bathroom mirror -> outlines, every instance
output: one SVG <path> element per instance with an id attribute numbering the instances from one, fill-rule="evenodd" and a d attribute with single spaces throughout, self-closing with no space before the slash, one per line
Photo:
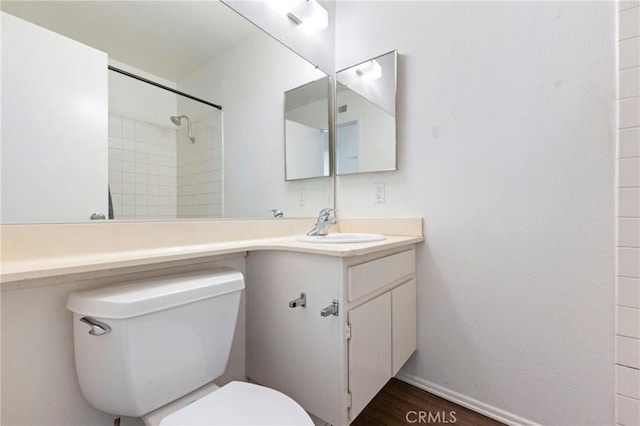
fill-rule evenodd
<path id="1" fill-rule="evenodd" d="M 40 68 L 61 76 L 54 90 L 43 86 L 23 94 L 24 109 L 2 108 L 2 223 L 84 222 L 94 214 L 108 219 L 110 201 L 115 220 L 165 220 L 195 218 L 273 218 L 272 208 L 283 211 L 285 217 L 315 217 L 320 209 L 334 204 L 333 181 L 328 176 L 306 181 L 285 180 L 284 126 L 285 91 L 328 76 L 220 1 L 185 2 L 169 1 L 1 1 L 1 11 L 88 46 L 92 52 L 106 53 L 104 75 L 96 76 L 86 88 L 108 87 L 108 103 L 96 102 L 89 91 L 70 96 L 66 82 L 79 80 L 85 65 L 81 59 L 66 60 L 45 41 L 21 50 L 25 59 L 46 60 Z M 5 79 L 20 74 L 19 69 L 10 74 L 5 54 L 9 40 L 27 41 L 23 36 L 6 37 L 3 24 L 3 79 L 2 104 L 15 104 L 6 89 L 14 84 Z M 108 65 L 222 107 L 219 109 L 107 69 Z M 60 130 L 74 131 L 77 142 L 56 139 Z M 37 125 L 31 114 L 48 118 L 49 125 Z M 13 170 L 17 177 L 7 174 Z"/>
<path id="2" fill-rule="evenodd" d="M 331 89 L 331 82 L 329 77 L 325 77 L 285 92 L 285 176 L 287 180 L 295 180 L 330 176 L 329 133 L 329 97 Z"/>
<path id="3" fill-rule="evenodd" d="M 396 100 L 397 78 L 397 54 L 395 50 L 338 72 L 336 78 L 336 153 L 335 166 L 337 175 L 379 171 L 397 170 L 396 149 Z"/>

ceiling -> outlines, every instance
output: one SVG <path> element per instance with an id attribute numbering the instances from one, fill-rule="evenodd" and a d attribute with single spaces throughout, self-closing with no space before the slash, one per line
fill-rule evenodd
<path id="1" fill-rule="evenodd" d="M 172 81 L 177 82 L 236 45 L 261 32 L 258 28 L 218 0 L 200 1 L 11 1 L 3 0 L 0 4 L 1 10 L 108 53 L 110 58 Z"/>

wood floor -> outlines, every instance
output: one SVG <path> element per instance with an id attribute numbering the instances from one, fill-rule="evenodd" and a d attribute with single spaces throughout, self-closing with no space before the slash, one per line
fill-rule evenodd
<path id="1" fill-rule="evenodd" d="M 419 426 L 424 425 L 488 426 L 503 425 L 501 423 L 405 383 L 392 378 L 352 423 L 352 426 L 386 426 L 415 424 Z"/>

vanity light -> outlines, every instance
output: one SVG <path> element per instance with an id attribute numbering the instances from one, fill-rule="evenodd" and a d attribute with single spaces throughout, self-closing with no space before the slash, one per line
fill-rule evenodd
<path id="1" fill-rule="evenodd" d="M 373 80 L 378 79 L 382 77 L 382 69 L 379 63 L 375 60 L 371 60 L 360 65 L 355 69 L 356 74 L 364 79 L 369 80 Z"/>
<path id="2" fill-rule="evenodd" d="M 287 16 L 298 25 L 303 30 L 311 32 L 318 32 L 328 28 L 328 11 L 315 0 L 298 0 L 294 2 L 287 0 L 285 3 L 293 6 L 287 11 Z"/>

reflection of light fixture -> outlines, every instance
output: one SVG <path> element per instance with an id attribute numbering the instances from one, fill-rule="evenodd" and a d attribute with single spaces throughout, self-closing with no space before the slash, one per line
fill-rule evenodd
<path id="1" fill-rule="evenodd" d="M 369 80 L 373 80 L 381 78 L 382 74 L 382 69 L 379 63 L 375 60 L 371 60 L 360 65 L 356 67 L 355 71 L 357 75 L 358 75 L 364 79 Z"/>
<path id="2" fill-rule="evenodd" d="M 327 28 L 328 24 L 328 12 L 315 0 L 271 0 L 271 4 L 279 3 L 276 9 L 287 11 L 287 16 L 298 25 L 301 29 L 309 31 L 321 31 Z"/>

